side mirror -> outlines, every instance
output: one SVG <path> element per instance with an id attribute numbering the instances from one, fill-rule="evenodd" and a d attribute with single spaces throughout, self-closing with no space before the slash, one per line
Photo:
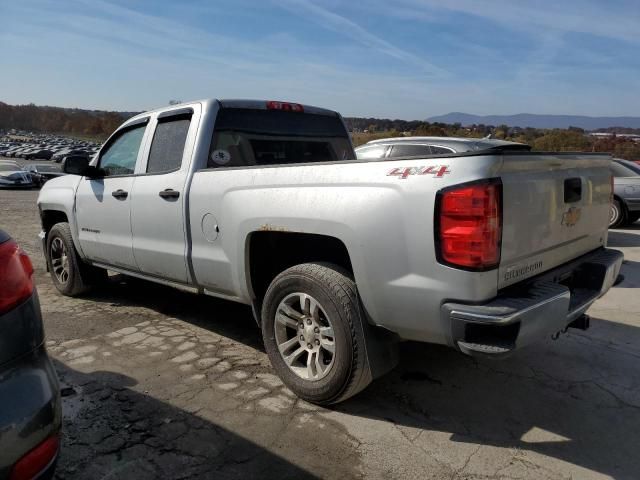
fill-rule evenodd
<path id="1" fill-rule="evenodd" d="M 99 178 L 104 176 L 102 170 L 94 166 L 89 165 L 90 159 L 85 156 L 69 156 L 64 159 L 63 166 L 63 173 L 84 176 L 91 178 Z"/>

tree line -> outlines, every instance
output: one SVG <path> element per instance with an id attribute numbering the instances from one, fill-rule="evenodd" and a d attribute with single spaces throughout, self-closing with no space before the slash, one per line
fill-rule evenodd
<path id="1" fill-rule="evenodd" d="M 37 106 L 33 104 L 23 105 L 9 105 L 0 101 L 0 129 L 4 130 L 17 129 L 45 133 L 55 133 L 72 135 L 91 136 L 97 139 L 106 139 L 125 119 L 131 117 L 134 113 L 114 112 L 43 106 Z"/>

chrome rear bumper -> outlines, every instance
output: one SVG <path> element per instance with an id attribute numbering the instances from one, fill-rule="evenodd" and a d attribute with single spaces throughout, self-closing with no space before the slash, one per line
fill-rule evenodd
<path id="1" fill-rule="evenodd" d="M 442 307 L 443 318 L 450 323 L 452 344 L 462 352 L 473 355 L 506 355 L 518 348 L 562 330 L 581 317 L 594 302 L 611 288 L 618 277 L 623 259 L 623 254 L 616 250 L 602 248 L 519 284 L 506 288 L 494 299 L 482 305 L 471 305 L 445 302 Z"/>

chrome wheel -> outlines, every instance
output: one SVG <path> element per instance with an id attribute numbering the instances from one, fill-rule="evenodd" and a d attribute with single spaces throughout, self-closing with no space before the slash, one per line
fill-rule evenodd
<path id="1" fill-rule="evenodd" d="M 317 300 L 305 293 L 297 292 L 288 295 L 280 303 L 277 308 L 274 322 L 275 339 L 281 356 L 287 366 L 298 376 L 306 380 L 316 381 L 321 379 L 327 375 L 333 366 L 335 357 L 335 346 L 333 326 L 325 311 Z"/>
<path id="2" fill-rule="evenodd" d="M 610 216 L 609 227 L 618 227 L 621 222 L 621 214 L 622 214 L 620 206 L 617 200 L 612 202 L 610 206 Z"/>
<path id="3" fill-rule="evenodd" d="M 52 240 L 49 253 L 51 261 L 52 270 L 58 282 L 65 284 L 69 281 L 69 263 L 66 246 L 60 237 L 57 237 Z"/>

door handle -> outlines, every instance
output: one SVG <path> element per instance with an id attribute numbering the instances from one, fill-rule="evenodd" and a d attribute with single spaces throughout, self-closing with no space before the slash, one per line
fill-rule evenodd
<path id="1" fill-rule="evenodd" d="M 112 192 L 112 196 L 117 199 L 126 199 L 128 195 L 128 192 L 124 190 L 120 189 L 117 190 Z"/>
<path id="2" fill-rule="evenodd" d="M 175 199 L 179 198 L 180 194 L 180 192 L 174 190 L 169 188 L 159 192 L 159 196 L 163 198 L 164 199 Z"/>

